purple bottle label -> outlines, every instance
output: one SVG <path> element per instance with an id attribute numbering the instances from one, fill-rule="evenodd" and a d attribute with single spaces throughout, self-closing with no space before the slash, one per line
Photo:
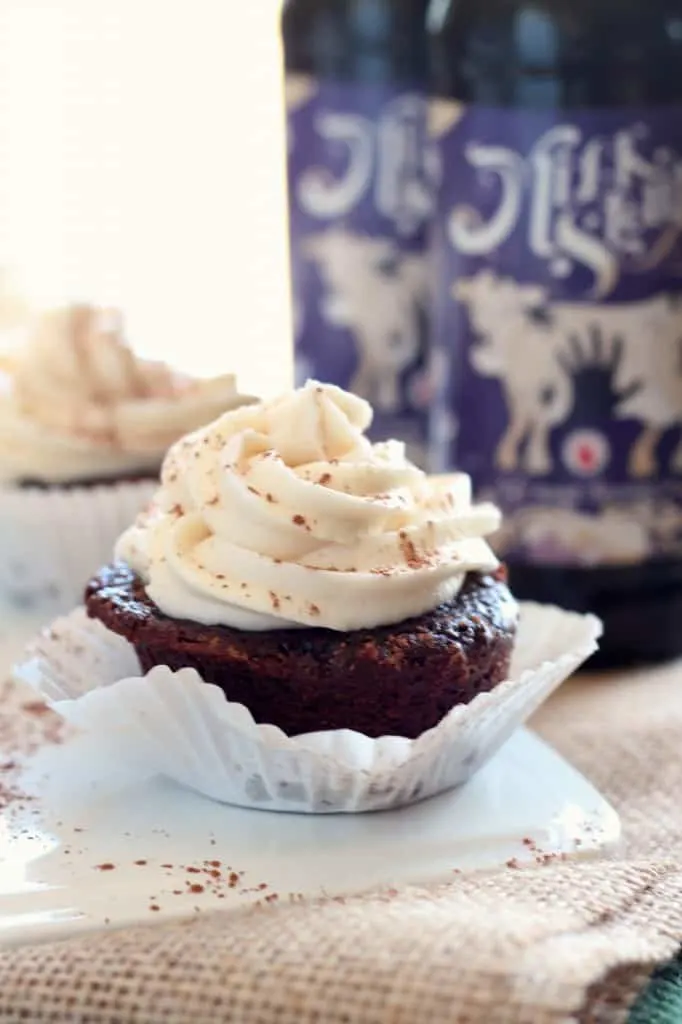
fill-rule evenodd
<path id="1" fill-rule="evenodd" d="M 406 441 L 410 456 L 424 463 L 428 434 L 428 412 L 432 399 L 427 368 L 428 275 L 426 257 L 426 231 L 433 209 L 432 173 L 426 148 L 427 101 L 424 96 L 391 88 L 327 82 L 301 76 L 290 76 L 287 81 L 288 153 L 291 253 L 295 338 L 296 373 L 299 384 L 309 377 L 336 384 L 369 400 L 376 410 L 371 435 L 375 440 L 396 437 Z"/>
<path id="2" fill-rule="evenodd" d="M 436 303 L 434 330 L 444 384 L 435 421 L 436 462 L 442 467 L 455 465 L 471 475 L 477 495 L 496 501 L 505 515 L 497 547 L 511 561 L 570 566 L 622 565 L 682 555 L 682 109 L 633 111 L 602 110 L 557 112 L 469 107 L 436 101 L 431 118 L 443 170 L 435 227 Z"/>

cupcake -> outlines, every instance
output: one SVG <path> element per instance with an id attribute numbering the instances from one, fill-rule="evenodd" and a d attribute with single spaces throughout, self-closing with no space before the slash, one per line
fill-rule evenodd
<path id="1" fill-rule="evenodd" d="M 417 737 L 438 724 L 454 706 L 466 704 L 507 679 L 519 612 L 485 537 L 499 528 L 499 514 L 492 505 L 472 505 L 469 479 L 463 475 L 430 478 L 407 460 L 403 445 L 395 441 L 371 444 L 365 435 L 373 415 L 368 403 L 335 387 L 310 381 L 304 388 L 274 400 L 230 411 L 173 445 L 164 462 L 159 489 L 151 505 L 121 537 L 116 547 L 116 563 L 103 568 L 86 588 L 86 613 L 132 644 L 144 673 L 158 666 L 196 669 L 202 681 L 220 687 L 228 701 L 245 705 L 256 723 L 275 725 L 289 736 L 324 730 L 354 730 L 368 737 Z"/>
<path id="2" fill-rule="evenodd" d="M 3 368 L 0 401 L 0 594 L 13 605 L 37 609 L 46 604 L 53 610 L 65 610 L 80 600 L 82 582 L 107 555 L 119 534 L 153 495 L 164 453 L 175 440 L 223 412 L 250 400 L 238 394 L 233 376 L 201 381 L 177 374 L 161 363 L 138 359 L 125 342 L 118 313 L 81 305 L 51 311 L 39 319 L 31 336 Z"/>

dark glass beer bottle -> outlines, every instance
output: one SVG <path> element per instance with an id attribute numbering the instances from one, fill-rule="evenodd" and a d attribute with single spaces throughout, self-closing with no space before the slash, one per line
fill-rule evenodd
<path id="1" fill-rule="evenodd" d="M 433 0 L 428 17 L 432 79 L 431 122 L 441 169 L 434 238 L 436 288 L 435 343 L 449 364 L 434 432 L 440 463 L 470 472 L 478 495 L 493 498 L 506 515 L 498 546 L 509 565 L 517 595 L 597 613 L 606 623 L 599 663 L 609 666 L 664 659 L 682 653 L 682 4 L 677 0 Z"/>
<path id="2" fill-rule="evenodd" d="M 290 0 L 284 4 L 282 23 L 286 72 L 289 202 L 296 368 L 298 383 L 309 377 L 337 384 L 366 398 L 374 405 L 373 440 L 396 436 L 407 443 L 410 456 L 423 463 L 428 436 L 429 380 L 427 373 L 428 321 L 427 227 L 432 209 L 431 177 L 426 148 L 426 94 L 427 48 L 425 21 L 428 0 Z"/>

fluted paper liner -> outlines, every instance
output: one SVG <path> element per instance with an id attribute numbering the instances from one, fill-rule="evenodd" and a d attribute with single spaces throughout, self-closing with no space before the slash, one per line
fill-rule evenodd
<path id="1" fill-rule="evenodd" d="M 45 612 L 41 622 L 47 622 L 54 616 L 68 612 L 82 601 L 85 584 L 101 565 L 110 561 L 115 542 L 152 498 L 158 485 L 152 479 L 146 480 L 67 488 L 43 489 L 0 488 L 0 598 L 9 606 L 31 614 Z"/>
<path id="2" fill-rule="evenodd" d="M 244 705 L 228 702 L 218 687 L 204 683 L 194 669 L 172 670 L 158 666 L 143 676 L 132 646 L 78 609 L 57 622 L 34 643 L 14 670 L 15 677 L 32 685 L 68 722 L 82 730 L 83 746 L 69 750 L 69 744 L 51 754 L 50 776 L 73 773 L 123 785 L 161 774 L 218 801 L 260 809 L 316 813 L 370 811 L 407 805 L 465 782 L 596 648 L 602 624 L 595 618 L 535 604 L 522 604 L 519 632 L 510 679 L 466 705 L 456 706 L 438 725 L 414 740 L 398 737 L 372 739 L 350 730 L 318 732 L 290 738 L 275 726 L 257 725 Z"/>

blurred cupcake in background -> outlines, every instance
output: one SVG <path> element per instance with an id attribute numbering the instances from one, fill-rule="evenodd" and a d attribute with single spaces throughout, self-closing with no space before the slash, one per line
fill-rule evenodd
<path id="1" fill-rule="evenodd" d="M 51 310 L 39 318 L 25 341 L 0 368 L 0 596 L 6 604 L 33 612 L 67 610 L 79 601 L 84 581 L 110 553 L 116 538 L 153 496 L 164 454 L 174 441 L 228 411 L 253 400 L 240 394 L 233 374 L 203 381 L 175 372 L 164 364 L 138 358 L 126 343 L 119 312 L 82 305 Z"/>

